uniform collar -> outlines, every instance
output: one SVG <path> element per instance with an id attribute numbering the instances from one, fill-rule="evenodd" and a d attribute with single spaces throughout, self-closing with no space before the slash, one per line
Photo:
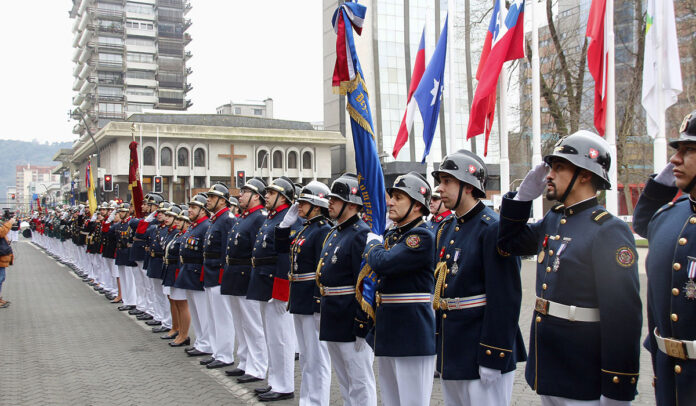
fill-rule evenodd
<path id="1" fill-rule="evenodd" d="M 355 214 L 355 215 L 346 220 L 342 223 L 338 225 L 336 227 L 338 231 L 341 231 L 351 226 L 356 223 L 360 220 L 360 218 L 359 214 Z"/>
<path id="2" fill-rule="evenodd" d="M 177 226 L 176 225 L 172 225 L 168 230 L 168 232 L 176 231 L 177 230 Z"/>
<path id="3" fill-rule="evenodd" d="M 598 205 L 598 199 L 594 196 L 568 207 L 564 207 L 563 210 L 564 215 L 567 217 L 577 214 L 587 209 Z"/>
<path id="4" fill-rule="evenodd" d="M 198 225 L 204 221 L 208 219 L 208 217 L 206 216 L 202 216 L 204 217 L 200 218 L 193 223 L 191 224 L 190 228 L 196 227 Z"/>
<path id="5" fill-rule="evenodd" d="M 696 203 L 690 195 L 689 197 L 689 201 L 691 209 L 693 213 L 696 213 Z"/>
<path id="6" fill-rule="evenodd" d="M 285 203 L 268 213 L 268 219 L 272 219 L 274 217 L 279 213 L 280 213 L 289 207 L 289 205 Z"/>
<path id="7" fill-rule="evenodd" d="M 211 222 L 215 222 L 216 219 L 226 212 L 230 210 L 229 209 L 228 207 L 224 207 L 221 209 L 216 213 L 210 217 Z"/>
<path id="8" fill-rule="evenodd" d="M 320 221 L 325 220 L 325 217 L 322 215 L 318 215 L 314 217 L 305 221 L 303 224 L 304 225 L 308 225 L 319 222 Z"/>
<path id="9" fill-rule="evenodd" d="M 433 217 L 432 221 L 436 223 L 439 223 L 445 219 L 452 214 L 452 211 L 451 210 L 447 210 L 447 211 L 441 213 Z"/>
<path id="10" fill-rule="evenodd" d="M 412 221 L 402 226 L 401 226 L 394 228 L 395 233 L 402 234 L 404 234 L 419 225 L 423 222 L 421 217 L 418 217 Z"/>
<path id="11" fill-rule="evenodd" d="M 260 204 L 248 210 L 247 210 L 242 214 L 242 218 L 246 218 L 249 215 L 263 208 L 264 206 Z"/>
<path id="12" fill-rule="evenodd" d="M 469 211 L 460 217 L 457 217 L 457 219 L 458 223 L 462 224 L 468 221 L 481 212 L 485 207 L 484 203 L 480 201 L 478 201 Z M 454 214 L 456 218 L 456 213 L 454 213 Z"/>

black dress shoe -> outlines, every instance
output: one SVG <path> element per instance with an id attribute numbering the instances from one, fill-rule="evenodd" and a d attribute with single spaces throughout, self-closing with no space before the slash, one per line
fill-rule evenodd
<path id="1" fill-rule="evenodd" d="M 245 371 L 241 369 L 237 368 L 234 368 L 236 369 L 224 371 L 227 376 L 241 376 L 245 375 Z"/>
<path id="2" fill-rule="evenodd" d="M 216 360 L 212 357 L 208 357 L 210 358 L 206 358 L 200 361 L 199 360 L 200 365 L 207 365 L 215 361 Z"/>
<path id="3" fill-rule="evenodd" d="M 150 326 L 160 326 L 162 323 L 160 321 L 154 320 L 150 320 L 146 321 L 146 324 Z"/>
<path id="4" fill-rule="evenodd" d="M 120 303 L 123 303 L 123 300 L 114 301 L 112 298 L 111 303 L 117 304 Z"/>
<path id="5" fill-rule="evenodd" d="M 167 344 L 172 347 L 179 347 L 187 345 L 190 345 L 190 338 L 186 338 L 183 342 L 179 343 L 172 341 Z"/>
<path id="6" fill-rule="evenodd" d="M 260 381 L 263 379 L 259 378 L 258 378 L 248 374 L 244 374 L 244 375 L 237 378 L 237 382 L 240 383 L 250 383 Z"/>
<path id="7" fill-rule="evenodd" d="M 129 312 L 135 308 L 135 306 L 131 305 L 121 305 L 123 306 L 119 306 L 118 309 L 120 311 L 129 311 Z"/>
<path id="8" fill-rule="evenodd" d="M 171 331 L 171 329 L 167 327 L 163 326 L 158 326 L 160 327 L 153 327 L 152 330 L 153 333 L 160 333 L 167 332 Z"/>
<path id="9" fill-rule="evenodd" d="M 195 350 L 195 347 L 191 346 L 184 349 L 184 351 L 188 353 L 189 352 Z"/>
<path id="10" fill-rule="evenodd" d="M 140 310 L 135 308 L 135 306 L 132 306 L 128 314 L 131 315 L 139 315 L 144 313 L 144 312 Z"/>
<path id="11" fill-rule="evenodd" d="M 137 320 L 143 321 L 148 320 L 153 320 L 153 316 L 146 313 L 143 313 L 143 314 L 136 316 Z"/>
<path id="12" fill-rule="evenodd" d="M 206 365 L 206 368 L 210 369 L 214 369 L 226 367 L 233 365 L 233 363 L 228 363 L 218 360 L 214 360 Z"/>
<path id="13" fill-rule="evenodd" d="M 212 354 L 200 351 L 199 350 L 194 348 L 193 350 L 189 351 L 187 351 L 187 355 L 195 357 L 196 356 L 209 356 Z"/>
<path id="14" fill-rule="evenodd" d="M 162 339 L 165 340 L 175 339 L 179 334 L 179 332 L 175 332 L 175 333 L 171 335 L 169 334 L 165 334 L 159 337 Z"/>
<path id="15" fill-rule="evenodd" d="M 258 399 L 263 402 L 270 401 L 277 401 L 294 398 L 294 392 L 286 393 L 281 393 L 270 391 L 269 392 L 258 395 Z"/>
<path id="16" fill-rule="evenodd" d="M 272 387 L 270 386 L 264 386 L 266 387 L 255 388 L 254 391 L 257 395 L 260 395 L 271 391 Z"/>

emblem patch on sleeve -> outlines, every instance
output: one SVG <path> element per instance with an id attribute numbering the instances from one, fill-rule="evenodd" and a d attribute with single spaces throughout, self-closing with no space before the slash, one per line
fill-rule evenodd
<path id="1" fill-rule="evenodd" d="M 635 254 L 631 248 L 624 246 L 618 249 L 616 253 L 616 260 L 619 265 L 627 268 L 632 266 L 635 262 Z"/>
<path id="2" fill-rule="evenodd" d="M 406 238 L 406 245 L 411 248 L 418 248 L 420 245 L 421 240 L 419 236 L 415 235 L 412 235 Z"/>

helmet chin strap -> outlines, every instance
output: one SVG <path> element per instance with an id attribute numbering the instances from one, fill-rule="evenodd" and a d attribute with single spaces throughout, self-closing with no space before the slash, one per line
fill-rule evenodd
<path id="1" fill-rule="evenodd" d="M 464 183 L 460 181 L 459 184 L 459 188 L 458 197 L 454 206 L 453 209 L 456 211 L 458 207 L 461 202 L 462 197 L 463 193 L 463 189 Z"/>
<path id="2" fill-rule="evenodd" d="M 397 225 L 402 223 L 410 214 L 413 208 L 415 201 L 412 199 L 409 207 L 405 215 L 403 216 L 398 220 L 396 222 Z"/>
<path id="3" fill-rule="evenodd" d="M 571 191 L 581 171 L 581 168 L 577 167 L 565 191 L 562 196 L 557 200 L 561 203 L 564 203 Z"/>
<path id="4" fill-rule="evenodd" d="M 443 204 L 442 200 L 440 200 L 440 202 L 436 210 L 435 215 L 438 215 L 439 214 Z"/>
<path id="5" fill-rule="evenodd" d="M 342 207 L 338 214 L 336 218 L 337 221 L 339 221 L 342 216 L 347 205 L 347 202 L 343 201 L 342 202 Z"/>

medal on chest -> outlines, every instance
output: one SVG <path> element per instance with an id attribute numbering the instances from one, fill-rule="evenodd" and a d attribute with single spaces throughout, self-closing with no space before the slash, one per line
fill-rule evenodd
<path id="1" fill-rule="evenodd" d="M 332 264 L 336 264 L 338 259 L 337 254 L 337 250 L 338 252 L 339 247 L 336 247 L 333 254 L 331 258 L 331 262 Z"/>
<path id="2" fill-rule="evenodd" d="M 460 254 L 460 249 L 455 249 L 455 253 L 453 259 L 451 270 L 452 275 L 456 275 L 457 274 L 459 270 L 457 261 Z"/>
<path id="3" fill-rule="evenodd" d="M 560 257 L 566 248 L 568 243 L 567 241 L 564 241 L 558 249 L 553 264 L 552 271 L 557 272 L 560 266 Z"/>
<path id="4" fill-rule="evenodd" d="M 545 235 L 542 245 L 542 249 L 539 253 L 538 255 L 538 259 L 537 259 L 539 264 L 543 263 L 545 256 L 545 249 L 547 248 L 549 236 L 547 235 Z"/>
<path id="5" fill-rule="evenodd" d="M 234 241 L 234 245 L 237 246 L 239 242 L 238 240 L 239 234 L 240 233 L 236 233 L 235 236 Z"/>
<path id="6" fill-rule="evenodd" d="M 696 299 L 696 284 L 694 280 L 696 277 L 696 258 L 688 257 L 689 261 L 688 266 L 688 276 L 689 280 L 685 284 L 683 290 L 686 298 L 692 300 Z"/>

